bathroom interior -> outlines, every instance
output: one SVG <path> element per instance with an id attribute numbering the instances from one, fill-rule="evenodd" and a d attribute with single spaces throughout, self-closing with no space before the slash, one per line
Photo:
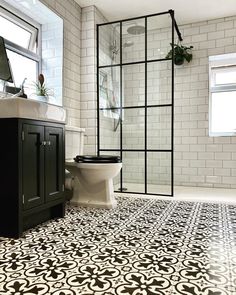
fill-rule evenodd
<path id="1" fill-rule="evenodd" d="M 2 170 L 0 181 L 2 201 L 0 212 L 0 294 L 106 295 L 197 294 L 215 295 L 236 294 L 235 220 L 236 190 L 236 99 L 236 7 L 233 0 L 219 0 L 197 1 L 195 10 L 184 0 L 180 3 L 170 0 L 164 2 L 152 0 L 122 1 L 88 0 L 0 0 L 0 129 L 3 139 L 0 156 L 1 162 L 11 168 Z"/>

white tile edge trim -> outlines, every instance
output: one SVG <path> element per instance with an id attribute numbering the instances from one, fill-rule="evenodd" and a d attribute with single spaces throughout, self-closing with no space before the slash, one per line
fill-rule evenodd
<path id="1" fill-rule="evenodd" d="M 78 132 L 85 133 L 85 128 L 76 127 L 74 126 L 66 125 L 65 128 L 66 131 L 73 131 Z"/>

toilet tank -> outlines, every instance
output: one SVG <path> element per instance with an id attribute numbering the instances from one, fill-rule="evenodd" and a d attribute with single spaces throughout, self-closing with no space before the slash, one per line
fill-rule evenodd
<path id="1" fill-rule="evenodd" d="M 71 126 L 66 125 L 65 130 L 65 156 L 67 160 L 71 160 L 72 159 L 76 156 L 79 155 L 83 155 L 84 140 L 84 136 L 85 130 L 86 129 L 82 128 Z"/>

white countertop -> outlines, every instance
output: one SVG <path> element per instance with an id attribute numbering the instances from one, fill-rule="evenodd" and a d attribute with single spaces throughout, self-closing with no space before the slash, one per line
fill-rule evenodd
<path id="1" fill-rule="evenodd" d="M 0 99 L 0 118 L 20 118 L 38 120 L 61 123 L 66 124 L 66 111 L 63 107 L 43 102 L 35 100 L 16 97 L 17 98 L 4 98 Z"/>
<path id="2" fill-rule="evenodd" d="M 74 131 L 78 132 L 85 133 L 85 128 L 78 127 L 67 125 L 66 124 L 65 130 L 68 131 Z"/>

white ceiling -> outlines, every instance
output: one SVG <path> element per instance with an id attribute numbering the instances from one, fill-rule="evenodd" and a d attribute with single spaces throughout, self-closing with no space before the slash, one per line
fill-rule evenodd
<path id="1" fill-rule="evenodd" d="M 179 24 L 184 24 L 201 21 L 219 18 L 222 17 L 236 15 L 236 0 L 74 0 L 82 7 L 87 7 L 85 6 L 95 5 L 103 14 L 109 21 L 117 20 L 149 14 L 165 11 L 171 9 L 175 10 L 176 15 L 176 19 Z"/>

